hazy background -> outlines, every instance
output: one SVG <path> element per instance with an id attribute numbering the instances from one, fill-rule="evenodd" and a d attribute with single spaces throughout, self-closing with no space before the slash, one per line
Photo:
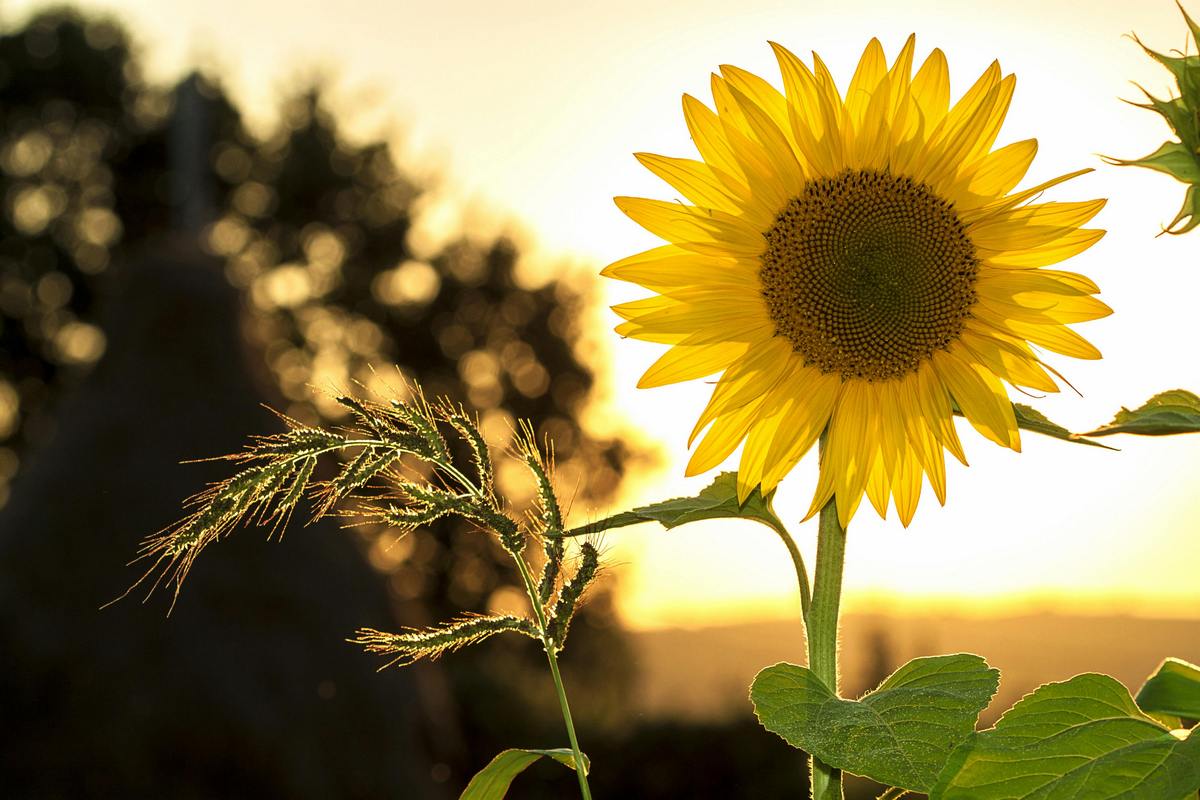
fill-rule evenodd
<path id="1" fill-rule="evenodd" d="M 1102 167 L 1096 153 L 1139 157 L 1165 139 L 1162 120 L 1119 101 L 1140 96 L 1132 80 L 1162 95 L 1172 83 L 1127 35 L 1133 31 L 1159 50 L 1186 46 L 1185 28 L 1172 2 L 1131 7 L 1116 0 L 1088 4 L 1086 15 L 1072 2 L 957 3 L 775 3 L 631 3 L 346 3 L 332 16 L 321 6 L 278 2 L 129 2 L 84 3 L 116 12 L 136 31 L 150 79 L 171 81 L 195 63 L 213 67 L 254 126 L 270 126 L 280 92 L 319 73 L 349 133 L 386 136 L 418 174 L 442 178 L 423 204 L 413 240 L 426 248 L 464 228 L 474 236 L 502 228 L 528 234 L 528 268 L 562 270 L 566 259 L 584 274 L 655 241 L 617 211 L 609 198 L 618 194 L 670 197 L 670 191 L 634 162 L 630 152 L 692 153 L 678 103 L 683 91 L 705 98 L 709 71 L 730 62 L 775 79 L 769 39 L 798 51 L 819 50 L 838 76 L 848 76 L 866 40 L 874 34 L 893 55 L 909 32 L 917 31 L 919 58 L 935 45 L 947 51 L 955 95 L 965 89 L 994 57 L 1018 76 L 1018 89 L 1000 143 L 1037 136 L 1041 148 L 1030 182 L 1088 165 L 1099 170 L 1056 191 L 1055 199 L 1111 198 L 1097 223 L 1111 230 L 1104 242 L 1070 264 L 1098 281 L 1116 314 L 1082 329 L 1106 355 L 1102 362 L 1056 362 L 1085 397 L 1065 393 L 1036 404 L 1053 419 L 1078 430 L 1106 422 L 1120 405 L 1134 406 L 1159 389 L 1200 385 L 1200 364 L 1184 345 L 1194 338 L 1191 300 L 1200 289 L 1194 240 L 1152 236 L 1175 212 L 1182 187 L 1152 172 Z M 971 472 L 951 468 L 949 505 L 937 512 L 929 501 L 911 531 L 861 515 L 850 543 L 846 588 L 852 601 L 883 594 L 891 601 L 943 600 L 987 608 L 1028 600 L 1043 604 L 1190 614 L 1200 594 L 1194 583 L 1200 498 L 1191 488 L 1200 453 L 1191 440 L 1121 441 L 1122 455 L 1110 455 L 1027 436 L 1022 456 L 988 446 L 967 433 Z M 745 531 L 732 548 L 725 527 L 688 531 L 686 553 L 656 533 L 621 535 L 618 553 L 631 566 L 619 600 L 630 621 L 641 626 L 791 612 L 791 580 L 770 536 Z M 697 384 L 640 392 L 631 387 L 660 348 L 610 336 L 613 319 L 597 305 L 586 347 L 611 404 L 596 404 L 586 422 L 608 432 L 621 417 L 634 417 L 665 455 L 662 470 L 626 483 L 624 500 L 645 501 L 702 486 L 707 478 L 681 480 L 687 432 L 707 393 Z M 805 508 L 816 473 L 807 461 L 779 492 L 781 509 L 794 515 Z M 606 285 L 606 301 L 626 300 L 637 289 Z M 16 21 L 38 4 L 9 2 L 6 17 Z"/>
<path id="2" fill-rule="evenodd" d="M 530 417 L 559 443 L 562 483 L 577 519 L 702 488 L 711 477 L 681 478 L 687 433 L 707 394 L 700 383 L 640 392 L 632 386 L 661 348 L 615 338 L 606 305 L 638 295 L 593 277 L 603 264 L 657 243 L 615 209 L 613 194 L 672 197 L 629 153 L 692 154 L 678 102 L 683 91 L 705 98 L 709 71 L 730 62 L 777 80 L 769 39 L 802 53 L 816 48 L 844 82 L 868 37 L 879 35 L 890 57 L 914 30 L 920 59 L 935 45 L 947 51 L 956 96 L 995 58 L 1020 80 L 1001 144 L 1036 135 L 1042 145 L 1029 182 L 1089 165 L 1098 171 L 1056 190 L 1051 199 L 1111 198 L 1097 222 L 1111 233 L 1068 267 L 1097 279 L 1116 314 L 1081 329 L 1106 354 L 1103 362 L 1054 361 L 1080 391 L 1031 401 L 1054 420 L 1082 431 L 1166 388 L 1200 386 L 1200 362 L 1193 355 L 1198 239 L 1153 236 L 1175 214 L 1184 189 L 1163 175 L 1102 166 L 1096 154 L 1141 157 L 1166 138 L 1160 118 L 1120 102 L 1144 87 L 1165 96 L 1170 80 L 1126 35 L 1133 30 L 1158 50 L 1185 46 L 1185 28 L 1174 4 L 1077 3 L 843 3 L 605 3 L 345 3 L 336 8 L 276 1 L 140 2 L 81 2 L 83 18 L 24 1 L 0 4 L 5 48 L 0 103 L 4 179 L 0 335 L 0 556 L 13 657 L 8 695 L 38 730 L 8 756 L 27 768 L 74 725 L 88 731 L 58 789 L 104 797 L 106 784 L 70 779 L 113 770 L 94 747 L 133 726 L 126 720 L 93 721 L 126 704 L 113 686 L 141 687 L 145 721 L 197 693 L 185 680 L 167 695 L 145 687 L 199 658 L 212 660 L 199 676 L 251 744 L 286 730 L 288 736 L 260 762 L 304 764 L 323 742 L 372 740 L 380 755 L 409 744 L 394 770 L 376 770 L 372 747 L 321 768 L 358 781 L 254 784 L 263 795 L 368 796 L 397 785 L 437 797 L 457 787 L 501 745 L 559 743 L 536 653 L 504 643 L 410 674 L 370 675 L 371 663 L 339 642 L 354 626 L 422 625 L 460 609 L 506 608 L 520 598 L 502 559 L 467 533 L 444 526 L 403 541 L 313 529 L 274 546 L 247 532 L 189 586 L 176 618 L 133 604 L 94 618 L 93 609 L 127 586 L 136 539 L 170 521 L 182 498 L 215 474 L 176 461 L 236 448 L 246 434 L 274 429 L 261 401 L 305 419 L 336 422 L 338 410 L 318 390 L 357 381 L 381 390 L 392 366 L 478 407 L 497 446 L 513 415 Z M 972 649 L 1004 669 L 1007 701 L 1039 682 L 1100 668 L 1133 685 L 1166 654 L 1200 660 L 1200 495 L 1195 490 L 1200 453 L 1193 438 L 1115 441 L 1116 454 L 1026 435 L 1020 456 L 963 431 L 971 469 L 951 465 L 946 509 L 929 493 L 909 531 L 866 510 L 853 522 L 847 556 L 846 688 L 861 691 L 916 654 Z M 756 730 L 744 700 L 748 679 L 767 662 L 802 659 L 793 574 L 774 535 L 748 524 L 709 524 L 667 533 L 651 528 L 615 532 L 605 541 L 615 568 L 568 652 L 567 665 L 598 767 L 608 752 L 659 754 L 611 794 L 773 793 L 767 773 L 788 785 L 777 740 Z M 145 727 L 144 742 L 176 741 L 127 774 L 170 774 L 170 753 L 192 734 L 195 770 L 232 751 L 224 722 L 212 734 Z M 778 490 L 783 519 L 799 520 L 816 479 L 810 458 Z M 243 648 L 259 651 L 264 671 L 236 693 L 216 679 Z M 81 685 L 79 659 L 96 657 L 75 626 L 124 656 Z M 314 710 L 307 726 L 264 710 L 336 703 L 369 692 L 354 709 Z M 725 772 L 689 775 L 673 769 L 715 751 L 728 754 Z M 236 796 L 261 772 L 249 767 L 209 789 Z M 236 591 L 266 603 L 261 618 L 239 614 Z M 278 565 L 279 584 L 264 602 L 260 575 Z M 265 643 L 284 616 L 298 636 Z M 796 537 L 811 563 L 814 531 L 796 526 Z M 270 679 L 284 665 L 297 670 L 290 690 Z M 153 645 L 147 653 L 119 645 L 120 636 Z"/>

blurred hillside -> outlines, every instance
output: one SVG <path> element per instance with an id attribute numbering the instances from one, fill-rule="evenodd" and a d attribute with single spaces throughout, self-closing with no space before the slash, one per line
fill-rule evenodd
<path id="1" fill-rule="evenodd" d="M 1046 613 L 988 617 L 923 614 L 892 616 L 885 613 L 849 613 L 842 619 L 842 687 L 844 696 L 856 697 L 873 688 L 903 663 L 920 656 L 959 652 L 979 653 L 1003 674 L 999 691 L 981 720 L 990 726 L 1001 712 L 1042 683 L 1063 680 L 1086 671 L 1110 674 L 1134 692 L 1168 654 L 1200 663 L 1200 620 L 1071 615 Z M 803 662 L 803 635 L 796 624 L 763 622 L 731 626 L 662 630 L 632 633 L 635 660 L 640 670 L 635 705 L 648 716 L 714 721 L 745 713 L 744 689 L 762 667 L 782 661 Z M 692 666 L 682 676 L 674 666 L 682 660 Z"/>

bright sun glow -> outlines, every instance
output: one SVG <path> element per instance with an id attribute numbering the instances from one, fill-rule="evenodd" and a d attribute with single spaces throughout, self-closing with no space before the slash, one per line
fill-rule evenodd
<path id="1" fill-rule="evenodd" d="M 1101 362 L 1052 359 L 1084 397 L 1068 392 L 1032 401 L 1049 417 L 1078 431 L 1103 423 L 1122 405 L 1135 406 L 1163 388 L 1200 386 L 1200 360 L 1195 358 L 1194 299 L 1200 295 L 1200 235 L 1152 238 L 1177 210 L 1182 187 L 1163 175 L 1101 166 L 1097 154 L 1139 158 L 1165 139 L 1161 119 L 1118 101 L 1138 96 L 1132 80 L 1163 94 L 1170 77 L 1124 35 L 1133 30 L 1158 50 L 1184 46 L 1184 29 L 1173 3 L 1144 6 L 1113 0 L 1090 3 L 1085 14 L 1073 0 L 1016 0 L 997 13 L 935 0 L 828 2 L 720 2 L 526 3 L 519 5 L 455 2 L 416 7 L 375 0 L 342 6 L 334 23 L 321 9 L 277 0 L 110 0 L 82 5 L 119 12 L 144 43 L 153 80 L 172 80 L 192 62 L 219 64 L 245 107 L 271 108 L 277 92 L 316 63 L 334 74 L 341 105 L 365 129 L 395 121 L 405 133 L 402 152 L 444 165 L 445 183 L 459 188 L 430 219 L 446 219 L 446 209 L 501 208 L 534 237 L 546 259 L 567 255 L 594 273 L 604 264 L 660 243 L 617 211 L 613 195 L 671 196 L 630 154 L 635 150 L 694 157 L 678 104 L 683 92 L 706 98 L 709 73 L 727 62 L 767 77 L 778 75 L 768 39 L 802 54 L 818 49 L 844 87 L 866 40 L 878 34 L 890 57 L 915 30 L 918 62 L 935 46 L 947 52 L 956 98 L 993 58 L 1018 77 L 1014 101 L 997 145 L 1037 136 L 1040 152 L 1022 188 L 1084 166 L 1098 169 L 1071 184 L 1069 198 L 1110 197 L 1094 225 L 1110 230 L 1107 238 L 1067 266 L 1096 280 L 1115 315 L 1083 327 L 1105 356 Z M 1193 615 L 1200 600 L 1200 498 L 1194 489 L 1200 454 L 1196 437 L 1113 440 L 1123 451 L 1111 454 L 1027 435 L 1020 456 L 991 445 L 962 428 L 970 470 L 948 465 L 949 502 L 940 510 L 927 486 L 918 520 L 908 529 L 865 513 L 855 518 L 848 542 L 846 584 L 850 607 L 941 603 L 967 610 L 1026 604 Z M 613 558 L 625 564 L 617 597 L 631 625 L 698 624 L 757 616 L 794 617 L 796 602 L 790 564 L 776 537 L 747 523 L 711 524 L 666 533 L 650 527 L 608 536 Z M 662 347 L 607 335 L 615 316 L 598 308 L 594 324 L 597 362 L 614 364 L 608 383 L 613 408 L 639 424 L 665 456 L 660 471 L 631 477 L 620 503 L 642 503 L 699 490 L 712 476 L 683 480 L 687 435 L 709 392 L 689 383 L 640 392 L 632 387 Z M 776 506 L 789 523 L 802 517 L 816 481 L 812 454 L 781 485 Z M 638 289 L 605 286 L 608 304 L 644 296 Z M 794 531 L 811 560 L 815 523 Z M 43 3 L 9 3 L 9 24 Z M 611 424 L 611 409 L 593 411 L 595 425 Z"/>

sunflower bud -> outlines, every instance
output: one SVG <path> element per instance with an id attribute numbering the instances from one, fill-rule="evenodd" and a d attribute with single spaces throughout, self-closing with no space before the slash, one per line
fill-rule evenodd
<path id="1" fill-rule="evenodd" d="M 1165 173 L 1188 185 L 1183 205 L 1176 217 L 1162 231 L 1173 234 L 1184 234 L 1200 225 L 1200 54 L 1170 56 L 1156 52 L 1137 40 L 1145 52 L 1169 70 L 1175 79 L 1179 95 L 1165 100 L 1154 97 L 1143 88 L 1147 102 L 1132 104 L 1161 114 L 1179 141 L 1167 141 L 1151 154 L 1137 160 L 1106 159 L 1111 163 L 1123 166 L 1138 166 Z M 1198 53 L 1200 53 L 1200 28 L 1180 5 Z"/>

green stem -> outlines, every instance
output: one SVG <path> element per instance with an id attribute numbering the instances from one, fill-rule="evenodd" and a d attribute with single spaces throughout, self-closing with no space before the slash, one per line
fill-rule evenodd
<path id="1" fill-rule="evenodd" d="M 906 789 L 901 787 L 890 787 L 878 796 L 877 800 L 897 800 L 910 792 Z"/>
<path id="2" fill-rule="evenodd" d="M 555 686 L 563 718 L 572 750 L 575 769 L 583 800 L 591 800 L 590 788 L 587 779 L 586 763 L 580 748 L 556 656 L 556 646 L 549 633 L 546 619 L 532 575 L 521 554 L 511 552 L 516 562 L 525 585 L 539 629 Z"/>
<path id="3" fill-rule="evenodd" d="M 554 681 L 563 717 L 572 749 L 576 772 L 583 800 L 591 800 L 590 789 L 587 778 L 587 768 L 577 738 L 572 717 L 558 665 L 554 645 L 547 643 L 546 652 Z"/>
<path id="4" fill-rule="evenodd" d="M 809 669 L 836 695 L 838 691 L 837 652 L 838 636 L 838 624 L 846 533 L 839 522 L 835 498 L 831 498 L 820 513 L 817 551 L 812 598 L 806 621 Z M 827 766 L 814 757 L 812 763 L 811 783 L 813 800 L 842 800 L 841 771 Z"/>
<path id="5" fill-rule="evenodd" d="M 802 618 L 806 620 L 808 616 L 811 603 L 811 597 L 809 581 L 807 571 L 801 554 L 789 532 L 781 527 L 771 526 L 777 532 L 791 556 L 796 575 L 800 593 Z"/>

